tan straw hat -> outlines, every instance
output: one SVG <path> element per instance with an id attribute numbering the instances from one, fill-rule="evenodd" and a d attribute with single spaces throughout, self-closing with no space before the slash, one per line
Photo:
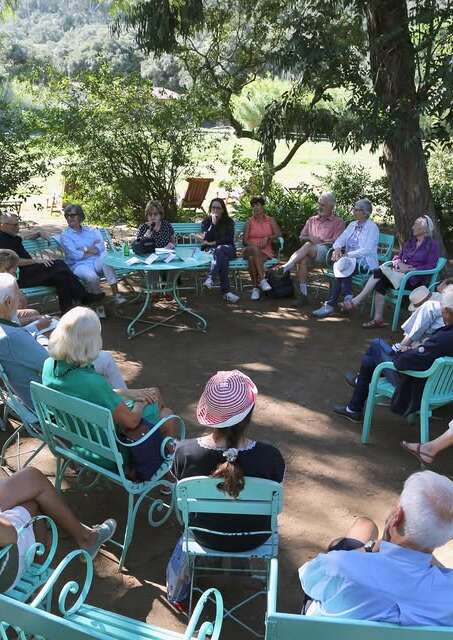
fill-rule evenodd
<path id="1" fill-rule="evenodd" d="M 431 291 L 424 285 L 423 285 L 416 288 L 410 293 L 409 298 L 410 303 L 408 309 L 412 313 L 424 303 L 432 297 Z"/>

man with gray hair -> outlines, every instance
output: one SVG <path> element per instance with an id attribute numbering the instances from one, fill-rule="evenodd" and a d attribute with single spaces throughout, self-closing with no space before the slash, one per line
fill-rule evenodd
<path id="1" fill-rule="evenodd" d="M 378 530 L 374 522 L 365 517 L 357 519 L 345 537 L 334 540 L 328 547 L 328 551 L 305 563 L 299 570 L 299 577 L 306 597 L 304 612 L 309 615 L 359 619 L 404 625 L 431 626 L 453 626 L 453 570 L 442 567 L 433 556 L 433 551 L 453 538 L 453 481 L 429 470 L 413 474 L 407 479 L 398 501 L 387 518 L 381 540 L 377 540 Z"/>
<path id="2" fill-rule="evenodd" d="M 298 250 L 293 253 L 289 259 L 283 266 L 284 272 L 288 272 L 296 266 L 299 285 L 299 305 L 306 304 L 308 295 L 307 283 L 308 271 L 314 264 L 325 265 L 328 251 L 331 245 L 343 232 L 345 226 L 344 222 L 335 212 L 336 199 L 333 193 L 327 192 L 321 195 L 318 203 L 319 209 L 317 214 L 309 218 L 300 233 L 300 241 L 304 243 Z"/>
<path id="3" fill-rule="evenodd" d="M 438 329 L 420 345 L 397 353 L 383 339 L 375 339 L 362 357 L 360 371 L 356 374 L 350 373 L 346 374 L 346 379 L 350 385 L 354 387 L 352 397 L 346 405 L 334 405 L 332 411 L 353 422 L 361 423 L 363 418 L 363 409 L 368 395 L 369 385 L 375 369 L 381 362 L 392 361 L 398 371 L 388 369 L 384 370 L 384 375 L 395 387 L 395 391 L 391 405 L 392 411 L 401 415 L 407 415 L 419 409 L 426 378 L 416 378 L 400 374 L 399 371 L 411 370 L 422 371 L 428 370 L 435 360 L 440 357 L 453 357 L 453 285 L 449 285 L 443 291 L 441 301 L 442 315 L 445 326 Z"/>

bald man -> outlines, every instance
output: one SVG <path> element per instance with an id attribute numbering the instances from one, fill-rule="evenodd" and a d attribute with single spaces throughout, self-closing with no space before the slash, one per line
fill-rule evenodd
<path id="1" fill-rule="evenodd" d="M 47 258 L 34 258 L 27 252 L 19 235 L 19 219 L 17 215 L 3 213 L 0 217 L 0 248 L 13 250 L 19 257 L 19 277 L 18 282 L 20 287 L 51 286 L 56 288 L 61 313 L 64 313 L 80 302 L 85 305 L 99 301 L 105 294 L 89 294 L 79 280 L 71 271 L 63 260 L 55 260 Z M 41 237 L 46 237 L 46 235 L 38 232 Z"/>

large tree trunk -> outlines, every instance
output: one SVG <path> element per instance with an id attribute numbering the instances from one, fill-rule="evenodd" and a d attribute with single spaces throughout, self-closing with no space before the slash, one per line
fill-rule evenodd
<path id="1" fill-rule="evenodd" d="M 391 190 L 392 206 L 399 238 L 402 242 L 410 237 L 413 222 L 418 216 L 428 213 L 433 219 L 438 229 L 422 143 L 415 83 L 415 54 L 410 37 L 408 16 L 406 0 L 365 0 L 367 24 L 370 47 L 370 60 L 372 77 L 375 93 L 383 109 L 393 119 L 384 143 L 383 159 Z"/>

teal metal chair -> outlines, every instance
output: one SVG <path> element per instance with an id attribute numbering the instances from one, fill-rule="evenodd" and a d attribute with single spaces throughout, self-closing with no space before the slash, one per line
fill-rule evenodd
<path id="1" fill-rule="evenodd" d="M 427 371 L 405 371 L 400 373 L 419 379 L 426 379 L 419 410 L 420 418 L 420 442 L 425 443 L 429 441 L 429 420 L 434 409 L 453 402 L 453 357 L 441 357 L 437 359 Z M 397 370 L 392 362 L 383 362 L 376 367 L 371 381 L 365 410 L 362 433 L 362 444 L 368 443 L 371 430 L 372 421 L 375 405 L 383 398 L 392 398 L 395 390 L 394 386 L 385 378 L 381 377 L 385 369 Z"/>
<path id="2" fill-rule="evenodd" d="M 245 478 L 245 485 L 238 498 L 234 499 L 219 489 L 220 479 L 198 476 L 178 481 L 176 488 L 177 509 L 180 513 L 184 527 L 183 540 L 183 550 L 188 556 L 191 578 L 189 614 L 192 608 L 193 591 L 202 592 L 195 585 L 197 571 L 202 574 L 223 572 L 242 575 L 249 572 L 263 580 L 265 584 L 262 588 L 224 612 L 224 618 L 230 618 L 257 637 L 263 637 L 234 614 L 237 610 L 261 595 L 266 595 L 270 559 L 276 557 L 278 550 L 278 514 L 282 511 L 283 491 L 281 484 L 268 480 L 248 477 Z M 242 515 L 269 516 L 271 522 L 270 529 L 259 533 L 269 534 L 268 540 L 257 548 L 249 551 L 237 552 L 216 551 L 203 546 L 195 539 L 194 532 L 201 531 L 219 535 L 220 532 L 202 529 L 190 524 L 191 516 L 200 513 L 229 515 Z M 201 564 L 203 560 L 226 559 L 256 559 L 264 564 L 264 569 L 237 569 Z M 220 534 L 235 537 L 243 537 L 251 534 L 239 532 L 235 533 Z"/>
<path id="3" fill-rule="evenodd" d="M 0 363 L 0 401 L 3 406 L 2 428 L 6 430 L 6 424 L 10 415 L 21 423 L 6 440 L 1 448 L 0 457 L 0 466 L 4 466 L 10 457 L 16 457 L 17 469 L 25 468 L 44 447 L 45 443 L 44 437 L 40 427 L 38 418 L 35 413 L 28 408 L 14 390 L 2 365 Z M 35 438 L 43 442 L 38 447 L 28 452 L 20 452 L 21 435 L 25 431 L 30 438 Z M 16 440 L 16 454 L 9 456 L 5 455 L 14 440 Z M 21 454 L 30 453 L 32 454 L 22 466 L 21 462 Z"/>
<path id="4" fill-rule="evenodd" d="M 274 558 L 271 562 L 266 621 L 265 640 L 407 640 L 446 640 L 453 637 L 453 627 L 407 627 L 391 624 L 341 618 L 309 616 L 280 612 L 277 607 L 278 583 L 278 560 Z"/>
<path id="5" fill-rule="evenodd" d="M 185 633 L 179 633 L 108 611 L 85 603 L 89 593 L 93 578 L 93 562 L 87 551 L 77 550 L 68 554 L 48 577 L 45 583 L 29 604 L 14 600 L 8 594 L 0 595 L 0 640 L 9 640 L 12 636 L 10 631 L 14 630 L 18 639 L 36 638 L 40 640 L 92 640 L 206 640 L 209 636 L 210 640 L 219 640 L 223 618 L 223 604 L 221 595 L 216 589 L 208 589 L 202 596 L 187 626 Z M 80 560 L 84 562 L 85 574 L 82 585 L 72 580 L 66 582 L 60 591 L 57 602 L 57 615 L 43 609 L 42 604 L 48 605 L 56 584 L 61 580 L 69 565 L 76 562 L 80 565 Z M 201 615 L 207 602 L 215 601 L 214 620 L 201 622 Z M 197 636 L 194 635 L 196 627 L 200 627 Z"/>
<path id="6" fill-rule="evenodd" d="M 45 545 L 39 542 L 35 542 L 27 551 L 24 561 L 24 571 L 18 582 L 4 593 L 9 597 L 20 602 L 27 602 L 48 579 L 52 572 L 51 564 L 55 556 L 58 544 L 58 530 L 53 520 L 47 516 L 43 515 L 32 517 L 30 521 L 32 524 L 41 521 L 45 521 L 49 529 L 49 543 L 46 550 Z M 0 564 L 8 563 L 9 558 L 13 545 L 8 545 L 0 549 Z M 49 590 L 41 602 L 50 610 L 52 594 L 52 590 Z M 25 527 L 23 526 L 18 531 L 19 538 Z"/>
<path id="7" fill-rule="evenodd" d="M 165 438 L 162 443 L 161 450 L 163 461 L 150 480 L 135 483 L 126 476 L 123 456 L 125 451 L 144 442 L 156 432 L 166 422 L 171 419 L 177 419 L 179 426 L 179 438 L 183 439 L 185 435 L 185 424 L 179 416 L 168 416 L 158 422 L 144 437 L 130 444 L 123 443 L 117 435 L 111 412 L 107 409 L 83 400 L 50 389 L 35 382 L 31 382 L 31 393 L 37 415 L 48 447 L 57 460 L 55 486 L 60 492 L 62 479 L 67 466 L 72 462 L 122 487 L 128 495 L 127 523 L 123 543 L 111 541 L 122 549 L 119 565 L 119 570 L 123 567 L 128 549 L 132 540 L 138 509 L 145 498 L 152 500 L 148 512 L 148 519 L 151 526 L 160 526 L 170 517 L 174 503 L 174 484 L 165 479 L 172 466 L 173 454 L 167 453 L 167 446 L 173 439 Z M 149 494 L 153 489 L 165 487 L 170 491 L 170 504 L 166 504 L 162 499 L 152 498 Z M 156 519 L 158 513 L 163 514 Z"/>
<path id="8" fill-rule="evenodd" d="M 398 289 L 390 289 L 385 297 L 386 301 L 395 306 L 394 310 L 392 324 L 392 331 L 396 331 L 398 327 L 401 308 L 404 297 L 408 297 L 411 293 L 411 289 L 407 289 L 407 283 L 410 278 L 414 276 L 425 276 L 426 278 L 430 277 L 427 283 L 428 288 L 432 289 L 439 277 L 439 275 L 445 266 L 447 262 L 446 258 L 440 257 L 434 269 L 428 270 L 415 270 L 404 274 Z M 371 309 L 371 318 L 374 314 L 374 294 Z M 386 263 L 391 265 L 391 262 Z"/>

